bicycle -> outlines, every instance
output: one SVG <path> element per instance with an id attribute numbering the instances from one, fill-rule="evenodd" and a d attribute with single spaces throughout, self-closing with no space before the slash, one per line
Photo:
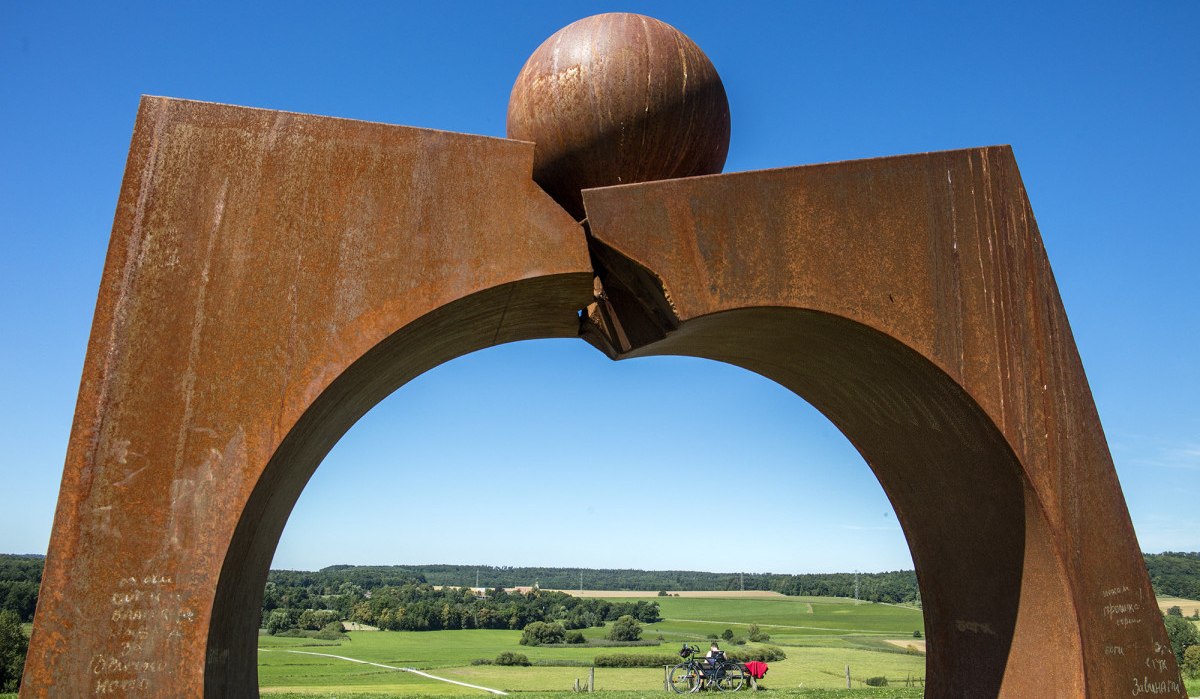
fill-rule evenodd
<path id="1" fill-rule="evenodd" d="M 716 687 L 719 691 L 728 692 L 740 690 L 746 684 L 744 667 L 739 663 L 726 659 L 722 656 L 709 658 L 702 657 L 698 658 L 699 648 L 685 643 L 679 653 L 685 660 L 671 669 L 669 675 L 670 686 L 673 691 L 680 694 L 696 692 L 705 687 Z"/>

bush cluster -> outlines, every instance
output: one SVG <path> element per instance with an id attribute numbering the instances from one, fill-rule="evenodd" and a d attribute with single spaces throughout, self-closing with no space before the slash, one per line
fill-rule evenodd
<path id="1" fill-rule="evenodd" d="M 581 643 L 587 647 L 604 648 L 647 647 L 655 647 L 663 645 L 661 641 L 653 640 L 625 641 L 613 641 L 605 639 L 586 639 Z M 558 645 L 569 645 L 573 642 L 569 640 L 570 632 L 568 632 L 568 640 L 563 644 L 555 644 Z"/>
<path id="2" fill-rule="evenodd" d="M 495 659 L 494 664 L 504 666 L 528 666 L 531 664 L 527 656 L 523 654 L 506 651 L 498 655 Z"/>
<path id="3" fill-rule="evenodd" d="M 867 686 L 877 687 L 888 686 L 887 678 L 883 676 L 877 676 L 875 677 L 870 677 L 865 679 L 864 682 Z"/>
<path id="4" fill-rule="evenodd" d="M 345 629 L 342 623 L 338 621 L 333 621 L 324 625 L 314 636 L 314 638 L 324 640 L 339 640 L 348 638 L 345 632 Z"/>
<path id="5" fill-rule="evenodd" d="M 520 640 L 521 645 L 535 646 L 553 644 L 563 644 L 566 639 L 566 631 L 563 625 L 559 623 L 551 623 L 536 621 L 525 626 Z"/>
<path id="6" fill-rule="evenodd" d="M 1192 645 L 1185 650 L 1183 662 L 1181 666 L 1181 672 L 1186 678 L 1193 679 L 1200 679 L 1200 645 Z"/>
<path id="7" fill-rule="evenodd" d="M 642 629 L 637 619 L 630 615 L 621 615 L 614 623 L 607 635 L 608 640 L 622 642 L 631 642 L 640 640 Z"/>
<path id="8" fill-rule="evenodd" d="M 613 654 L 611 655 L 599 655 L 594 658 L 595 667 L 614 668 L 660 668 L 665 665 L 676 665 L 680 659 L 674 655 L 632 654 Z"/>
<path id="9" fill-rule="evenodd" d="M 28 645 L 28 639 L 25 635 L 20 625 L 20 617 L 15 611 L 4 609 L 0 611 L 0 692 L 18 691 Z"/>
<path id="10" fill-rule="evenodd" d="M 774 646 L 761 646 L 762 647 L 727 652 L 726 657 L 731 660 L 741 663 L 751 662 L 749 661 L 772 662 L 781 661 L 787 658 L 786 654 L 781 648 Z"/>

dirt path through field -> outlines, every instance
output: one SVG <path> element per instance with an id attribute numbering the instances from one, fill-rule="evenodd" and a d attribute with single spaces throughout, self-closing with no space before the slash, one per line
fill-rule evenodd
<path id="1" fill-rule="evenodd" d="M 283 652 L 331 658 L 388 669 L 416 674 L 427 678 L 483 691 L 497 695 L 507 696 L 507 692 L 495 689 L 474 685 L 459 681 L 440 677 L 411 668 L 393 666 L 331 654 L 314 652 L 283 649 L 264 649 L 259 651 L 274 652 Z"/>

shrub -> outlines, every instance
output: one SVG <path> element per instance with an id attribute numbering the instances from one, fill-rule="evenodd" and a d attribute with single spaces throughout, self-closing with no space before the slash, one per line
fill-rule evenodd
<path id="1" fill-rule="evenodd" d="M 715 634 L 708 634 L 705 639 L 715 640 L 719 640 L 719 636 Z"/>
<path id="2" fill-rule="evenodd" d="M 494 662 L 495 665 L 506 666 L 529 666 L 530 662 L 527 656 L 523 654 L 506 651 L 498 655 Z"/>
<path id="3" fill-rule="evenodd" d="M 674 655 L 624 654 L 615 654 L 611 655 L 599 655 L 594 658 L 595 667 L 616 668 L 660 668 L 665 665 L 674 665 L 678 663 L 678 657 Z"/>
<path id="4" fill-rule="evenodd" d="M 762 643 L 768 642 L 770 639 L 770 635 L 761 631 L 757 624 L 751 624 L 748 630 L 748 637 L 751 642 Z"/>
<path id="5" fill-rule="evenodd" d="M 16 691 L 19 687 L 28 646 L 28 639 L 21 628 L 20 615 L 14 611 L 6 609 L 0 611 L 0 692 Z"/>
<path id="6" fill-rule="evenodd" d="M 773 646 L 761 646 L 763 647 L 728 652 L 726 655 L 728 659 L 741 663 L 753 661 L 768 662 L 774 662 L 786 659 L 786 654 L 781 648 Z"/>
<path id="7" fill-rule="evenodd" d="M 284 631 L 294 627 L 294 624 L 288 612 L 282 609 L 275 609 L 270 612 L 265 621 L 265 627 L 268 633 L 272 635 L 278 635 Z"/>
<path id="8" fill-rule="evenodd" d="M 324 625 L 313 637 L 323 640 L 338 640 L 347 638 L 343 624 L 337 621 L 333 621 Z"/>
<path id="9" fill-rule="evenodd" d="M 471 665 L 475 666 L 480 665 L 492 665 L 494 660 L 487 658 L 478 658 L 471 661 Z"/>
<path id="10" fill-rule="evenodd" d="M 615 621 L 607 636 L 608 639 L 614 641 L 635 641 L 639 640 L 642 632 L 642 628 L 636 619 L 629 615 L 624 615 Z"/>
<path id="11" fill-rule="evenodd" d="M 919 630 L 914 630 L 913 635 L 912 633 L 913 638 L 920 639 L 922 638 L 922 632 Z"/>
<path id="12" fill-rule="evenodd" d="M 1184 654 L 1189 646 L 1200 645 L 1200 631 L 1190 621 L 1171 615 L 1164 616 L 1164 621 L 1169 641 L 1176 656 L 1177 664 L 1183 666 Z"/>
<path id="13" fill-rule="evenodd" d="M 721 638 L 726 641 L 730 641 L 734 638 L 734 634 L 732 630 L 727 628 L 721 634 Z"/>
<path id="14" fill-rule="evenodd" d="M 583 644 L 586 640 L 582 632 L 577 630 L 566 632 L 565 639 L 565 643 L 570 644 Z"/>
<path id="15" fill-rule="evenodd" d="M 320 630 L 338 619 L 338 613 L 333 610 L 322 610 L 306 609 L 300 613 L 296 624 L 299 628 L 307 630 Z"/>
<path id="16" fill-rule="evenodd" d="M 1182 609 L 1179 605 L 1175 605 L 1168 608 L 1166 612 L 1167 616 L 1168 615 L 1179 617 L 1183 617 Z"/>
<path id="17" fill-rule="evenodd" d="M 733 645 L 742 646 L 747 643 L 747 639 L 740 636 L 736 636 L 732 641 Z"/>
<path id="18" fill-rule="evenodd" d="M 877 676 L 865 679 L 864 682 L 867 686 L 877 687 L 888 686 L 887 678 L 883 676 Z"/>
<path id="19" fill-rule="evenodd" d="M 524 628 L 520 641 L 520 645 L 536 646 L 546 644 L 557 644 L 565 642 L 565 629 L 561 623 L 549 623 L 537 621 L 529 624 Z"/>
<path id="20" fill-rule="evenodd" d="M 661 597 L 665 597 L 669 596 L 667 592 L 665 590 L 662 590 L 658 591 L 658 596 Z"/>
<path id="21" fill-rule="evenodd" d="M 1184 659 L 1181 667 L 1181 671 L 1184 676 L 1190 679 L 1200 679 L 1200 645 L 1192 645 L 1187 648 L 1184 653 Z"/>

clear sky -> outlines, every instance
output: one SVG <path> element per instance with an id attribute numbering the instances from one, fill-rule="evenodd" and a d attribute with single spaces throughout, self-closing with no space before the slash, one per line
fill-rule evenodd
<path id="1" fill-rule="evenodd" d="M 1200 311 L 1200 175 L 1200 3 L 625 3 L 554 2 L 422 3 L 38 3 L 0 2 L 0 494 L 0 551 L 45 553 L 98 285 L 139 95 L 152 94 L 501 136 L 511 84 L 527 56 L 550 34 L 577 18 L 605 11 L 635 11 L 665 20 L 691 36 L 718 67 L 730 99 L 734 132 L 726 172 L 1004 143 L 1014 148 L 1072 324 L 1143 550 L 1200 550 Z M 276 556 L 275 567 L 314 568 L 336 563 L 444 563 L 807 572 L 911 567 L 907 546 L 886 498 L 866 465 L 836 429 L 792 393 L 742 370 L 692 358 L 612 362 L 579 341 L 542 341 L 495 348 L 439 367 L 399 390 L 356 425 L 319 468 L 293 514 Z M 693 533 L 731 543 L 717 559 L 699 557 Z"/>

